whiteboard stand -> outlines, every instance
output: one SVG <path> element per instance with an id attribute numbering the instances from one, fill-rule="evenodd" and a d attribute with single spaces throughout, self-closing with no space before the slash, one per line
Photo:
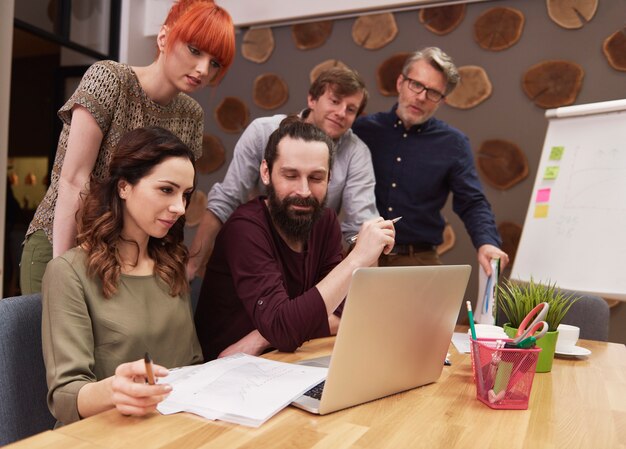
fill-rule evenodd
<path id="1" fill-rule="evenodd" d="M 559 288 L 597 295 L 605 298 L 626 301 L 626 99 L 559 108 L 546 111 L 548 127 L 517 253 L 510 278 L 527 282 L 532 277 L 538 283 L 556 283 Z"/>

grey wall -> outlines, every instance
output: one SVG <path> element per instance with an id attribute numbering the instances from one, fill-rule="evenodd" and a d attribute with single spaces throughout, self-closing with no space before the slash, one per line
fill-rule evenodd
<path id="1" fill-rule="evenodd" d="M 221 131 L 215 122 L 213 110 L 225 96 L 237 96 L 247 103 L 253 118 L 277 113 L 296 112 L 305 106 L 311 68 L 326 59 L 339 59 L 359 71 L 365 80 L 372 97 L 366 112 L 388 110 L 393 104 L 395 99 L 382 96 L 376 86 L 376 69 L 381 62 L 395 53 L 411 51 L 427 46 L 438 46 L 451 55 L 458 65 L 480 65 L 486 70 L 493 84 L 493 95 L 486 101 L 473 109 L 462 111 L 443 105 L 437 116 L 464 131 L 469 137 L 475 151 L 484 139 L 500 138 L 513 141 L 526 153 L 530 169 L 529 178 L 505 192 L 484 185 L 498 222 L 507 221 L 523 224 L 547 126 L 544 110 L 535 106 L 521 90 L 521 76 L 533 64 L 550 59 L 565 59 L 581 64 L 586 74 L 576 104 L 626 98 L 626 72 L 618 72 L 610 67 L 602 52 L 602 44 L 605 38 L 626 24 L 626 0 L 600 0 L 594 19 L 579 30 L 566 30 L 553 23 L 547 15 L 546 2 L 542 0 L 501 0 L 468 5 L 465 19 L 457 29 L 445 36 L 438 36 L 425 29 L 419 22 L 417 11 L 394 14 L 400 31 L 395 40 L 380 50 L 370 51 L 356 45 L 350 36 L 354 18 L 335 21 L 332 35 L 323 47 L 306 51 L 297 50 L 293 41 L 290 27 L 277 27 L 273 29 L 276 47 L 270 59 L 262 65 L 245 60 L 239 52 L 230 72 L 219 87 L 195 95 L 206 110 L 206 132 L 218 135 L 226 146 L 227 162 L 218 172 L 201 176 L 199 187 L 207 192 L 213 183 L 222 180 L 239 134 L 228 134 Z M 482 12 L 494 6 L 508 6 L 522 11 L 526 19 L 522 37 L 515 46 L 500 52 L 492 52 L 481 49 L 473 40 L 473 23 Z M 251 97 L 253 81 L 257 75 L 274 71 L 287 82 L 291 95 L 287 103 L 275 111 L 266 111 L 255 106 Z M 476 260 L 475 252 L 461 222 L 447 205 L 444 214 L 456 231 L 457 243 L 443 258 L 446 264 L 470 263 L 475 267 L 467 292 L 467 298 L 475 301 L 477 289 Z M 622 325 L 626 317 L 626 305 L 620 304 L 612 309 L 611 340 L 626 342 L 626 326 Z M 239 48 L 243 34 L 236 36 Z"/>

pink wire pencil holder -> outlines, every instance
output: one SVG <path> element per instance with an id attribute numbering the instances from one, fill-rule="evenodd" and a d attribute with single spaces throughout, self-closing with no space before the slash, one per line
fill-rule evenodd
<path id="1" fill-rule="evenodd" d="M 495 339 L 479 339 L 475 340 L 471 339 L 471 350 L 473 370 L 477 391 L 477 399 L 493 409 L 527 409 L 539 353 L 541 348 L 524 349 L 499 347 Z M 503 344 L 505 340 L 499 340 Z"/>

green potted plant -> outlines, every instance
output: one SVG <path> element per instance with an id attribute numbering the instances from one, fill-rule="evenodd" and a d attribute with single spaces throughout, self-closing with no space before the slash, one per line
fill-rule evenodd
<path id="1" fill-rule="evenodd" d="M 558 334 L 557 327 L 572 305 L 581 298 L 572 293 L 566 293 L 558 289 L 556 284 L 545 284 L 537 283 L 531 278 L 528 283 L 523 283 L 507 280 L 498 286 L 498 295 L 499 305 L 509 321 L 504 326 L 504 330 L 510 338 L 514 337 L 520 324 L 531 310 L 540 303 L 545 302 L 549 305 L 548 313 L 546 319 L 549 326 L 548 333 L 537 341 L 537 346 L 542 348 L 537 365 L 536 372 L 547 372 L 551 370 Z"/>

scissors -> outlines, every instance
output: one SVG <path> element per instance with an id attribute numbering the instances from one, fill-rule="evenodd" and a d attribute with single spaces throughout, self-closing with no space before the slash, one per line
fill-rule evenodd
<path id="1" fill-rule="evenodd" d="M 536 306 L 529 312 L 521 323 L 517 331 L 516 337 L 510 342 L 515 345 L 518 345 L 528 338 L 533 337 L 535 341 L 545 335 L 548 330 L 549 326 L 545 319 L 547 315 L 549 307 L 548 302 L 542 302 Z M 532 323 L 528 323 L 533 319 Z"/>

